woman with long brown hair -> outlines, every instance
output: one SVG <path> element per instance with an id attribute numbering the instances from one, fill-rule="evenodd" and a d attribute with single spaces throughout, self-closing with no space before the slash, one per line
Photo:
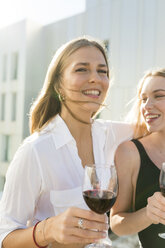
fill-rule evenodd
<path id="1" fill-rule="evenodd" d="M 98 112 L 103 107 L 109 86 L 109 69 L 105 51 L 101 43 L 92 38 L 82 37 L 71 41 L 60 48 L 56 53 L 48 69 L 44 85 L 37 99 L 32 106 L 30 113 L 30 126 L 31 134 L 17 151 L 7 173 L 6 182 L 0 206 L 0 242 L 4 248 L 13 248 L 46 247 L 52 243 L 57 247 L 81 247 L 87 243 L 91 243 L 105 236 L 108 228 L 106 216 L 97 214 L 89 210 L 82 197 L 82 183 L 84 168 L 85 165 L 91 163 L 110 163 L 113 158 L 113 154 L 117 145 L 131 136 L 131 129 L 130 125 L 101 120 L 95 120 L 95 116 Z"/>

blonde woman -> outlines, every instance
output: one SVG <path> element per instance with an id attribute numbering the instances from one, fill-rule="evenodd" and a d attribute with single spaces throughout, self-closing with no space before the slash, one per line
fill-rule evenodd
<path id="1" fill-rule="evenodd" d="M 158 70 L 152 70 L 146 73 L 140 82 L 138 89 L 136 102 L 131 112 L 134 123 L 134 139 L 131 141 L 125 142 L 118 147 L 115 158 L 119 179 L 119 193 L 115 204 L 111 212 L 111 227 L 114 232 L 119 235 L 126 235 L 136 233 L 138 233 L 141 244 L 143 248 L 165 248 L 165 239 L 160 238 L 157 234 L 165 232 L 165 198 L 160 194 L 159 179 L 160 170 L 163 162 L 165 162 L 165 69 L 160 69 Z"/>
<path id="2" fill-rule="evenodd" d="M 58 50 L 49 66 L 44 85 L 39 96 L 33 105 L 30 114 L 30 126 L 31 134 L 17 151 L 7 173 L 6 182 L 0 206 L 0 246 L 4 248 L 25 248 L 46 247 L 52 244 L 56 247 L 81 247 L 87 243 L 91 243 L 106 236 L 106 231 L 108 227 L 106 216 L 94 213 L 87 208 L 82 196 L 82 188 L 83 172 L 85 164 L 94 163 L 103 163 L 113 161 L 113 154 L 118 144 L 130 137 L 132 131 L 130 125 L 121 123 L 114 123 L 110 121 L 97 120 L 93 119 L 96 114 L 104 104 L 109 85 L 109 72 L 108 63 L 104 49 L 101 43 L 92 38 L 81 37 L 71 41 L 63 46 Z"/>

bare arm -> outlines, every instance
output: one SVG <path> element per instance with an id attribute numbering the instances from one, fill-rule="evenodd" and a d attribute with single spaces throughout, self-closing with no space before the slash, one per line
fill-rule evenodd
<path id="1" fill-rule="evenodd" d="M 119 146 L 116 152 L 115 161 L 117 169 L 119 184 L 119 190 L 117 200 L 115 204 L 111 210 L 111 219 L 110 221 L 112 230 L 118 235 L 126 235 L 136 233 L 148 227 L 152 223 L 151 219 L 147 216 L 146 211 L 146 207 L 135 212 L 131 212 L 132 207 L 133 205 L 135 188 L 138 170 L 139 170 L 140 162 L 139 154 L 135 146 L 132 142 L 128 141 L 129 142 L 125 142 Z"/>
<path id="2" fill-rule="evenodd" d="M 32 238 L 32 234 L 33 228 L 31 227 L 32 228 L 23 229 L 19 229 L 12 232 L 7 235 L 3 242 L 2 247 L 5 248 L 14 247 L 12 248 L 18 247 L 16 248 L 22 247 L 27 248 L 31 247 L 32 248 L 36 248 L 35 244 L 34 243 Z"/>
<path id="3" fill-rule="evenodd" d="M 51 243 L 56 243 L 55 247 L 62 247 L 60 244 L 66 245 L 67 248 L 71 244 L 82 244 L 91 243 L 106 236 L 105 230 L 107 230 L 108 226 L 107 221 L 104 215 L 100 215 L 88 210 L 84 210 L 77 208 L 70 208 L 63 213 L 57 216 L 49 218 L 48 220 L 40 222 L 37 226 L 35 236 L 37 243 L 41 246 L 45 246 Z M 37 248 L 33 241 L 33 234 L 32 236 L 33 229 L 31 226 L 30 228 L 24 229 L 16 230 L 7 235 L 3 242 L 3 248 L 23 248 L 21 247 L 27 248 L 31 247 L 32 248 Z M 78 221 L 80 217 L 84 220 L 83 224 L 85 229 L 80 229 L 78 226 Z M 44 229 L 44 236 L 43 233 L 43 227 Z M 93 230 L 100 230 L 96 231 Z"/>

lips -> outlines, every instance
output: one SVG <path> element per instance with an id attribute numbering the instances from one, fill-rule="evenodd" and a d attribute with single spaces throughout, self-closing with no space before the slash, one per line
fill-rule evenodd
<path id="1" fill-rule="evenodd" d="M 146 121 L 149 121 L 157 119 L 160 115 L 158 114 L 146 114 L 145 117 Z"/>
<path id="2" fill-rule="evenodd" d="M 101 93 L 102 92 L 96 89 L 92 89 L 90 90 L 86 90 L 82 91 L 83 94 L 87 96 L 99 96 Z"/>

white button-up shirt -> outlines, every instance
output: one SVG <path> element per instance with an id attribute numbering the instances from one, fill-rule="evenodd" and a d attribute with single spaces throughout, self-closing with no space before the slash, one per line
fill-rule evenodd
<path id="1" fill-rule="evenodd" d="M 84 170 L 77 149 L 76 143 L 67 126 L 61 117 L 58 115 L 39 133 L 35 133 L 27 138 L 17 151 L 8 169 L 6 177 L 6 181 L 2 198 L 0 204 L 0 248 L 4 238 L 13 230 L 26 227 L 35 224 L 37 220 L 42 220 L 48 217 L 56 215 L 64 211 L 69 207 L 73 206 L 83 208 L 87 208 L 82 196 L 82 190 L 83 174 Z M 125 140 L 131 138 L 133 132 L 131 127 L 127 124 L 102 120 L 95 120 L 92 126 L 92 131 L 93 147 L 95 163 L 112 163 L 114 158 L 114 153 L 118 145 Z"/>

